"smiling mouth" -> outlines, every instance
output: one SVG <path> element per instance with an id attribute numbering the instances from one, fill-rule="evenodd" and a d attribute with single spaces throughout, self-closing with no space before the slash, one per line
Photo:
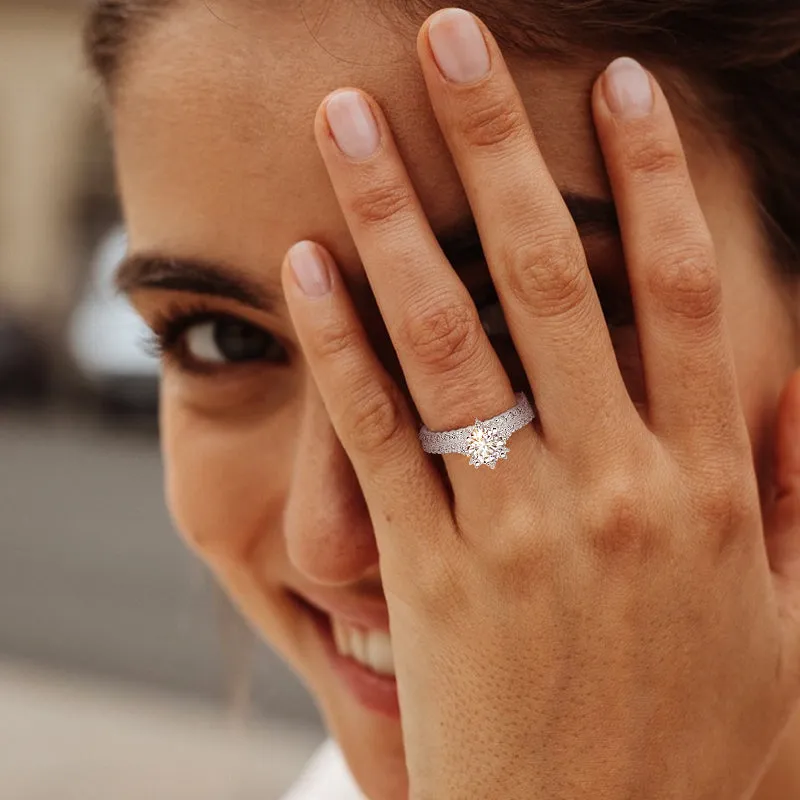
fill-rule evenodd
<path id="1" fill-rule="evenodd" d="M 354 624 L 350 621 L 332 614 L 312 604 L 303 597 L 292 592 L 292 598 L 303 610 L 312 617 L 318 629 L 339 657 L 355 663 L 361 668 L 369 671 L 378 678 L 395 680 L 395 668 L 391 637 L 388 631 Z"/>
<path id="2" fill-rule="evenodd" d="M 300 613 L 309 618 L 319 637 L 328 661 L 340 683 L 361 706 L 372 712 L 396 720 L 401 717 L 391 638 L 388 629 L 388 613 L 384 604 L 372 602 L 367 604 L 348 598 L 321 600 L 331 611 L 322 608 L 289 589 L 288 594 Z M 339 613 L 334 613 L 333 606 L 339 607 Z"/>

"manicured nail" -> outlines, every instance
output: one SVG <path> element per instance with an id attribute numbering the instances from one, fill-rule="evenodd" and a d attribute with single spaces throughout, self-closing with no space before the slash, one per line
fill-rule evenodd
<path id="1" fill-rule="evenodd" d="M 623 57 L 614 61 L 607 67 L 604 78 L 604 87 L 607 104 L 613 113 L 623 118 L 634 118 L 646 116 L 652 111 L 654 101 L 652 87 L 649 75 L 638 62 L 630 58 Z"/>
<path id="2" fill-rule="evenodd" d="M 326 111 L 329 124 L 337 144 L 345 155 L 356 160 L 366 159 L 376 151 L 380 142 L 380 136 L 374 116 L 369 106 L 360 93 L 350 90 L 344 90 L 336 93 L 329 98 L 326 105 Z"/>
<path id="3" fill-rule="evenodd" d="M 442 11 L 435 15 L 429 24 L 428 33 L 430 43 L 435 59 L 440 70 L 446 78 L 456 83 L 470 83 L 478 80 L 486 75 L 490 68 L 490 57 L 483 34 L 471 13 L 461 9 L 451 8 Z"/>
<path id="4" fill-rule="evenodd" d="M 306 295 L 310 297 L 320 297 L 328 293 L 331 288 L 331 280 L 328 268 L 319 253 L 317 246 L 311 242 L 304 241 L 293 246 L 289 253 L 289 258 L 297 283 Z"/>

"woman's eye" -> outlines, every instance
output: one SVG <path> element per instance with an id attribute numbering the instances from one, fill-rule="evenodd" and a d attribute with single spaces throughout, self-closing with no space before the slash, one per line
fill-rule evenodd
<path id="1" fill-rule="evenodd" d="M 616 291 L 616 293 L 600 294 L 600 300 L 607 326 L 612 330 L 631 326 L 635 324 L 635 318 L 630 297 Z M 500 301 L 492 303 L 488 303 L 478 308 L 482 325 L 488 337 L 510 335 Z"/>
<path id="2" fill-rule="evenodd" d="M 188 327 L 184 334 L 184 350 L 190 360 L 205 364 L 214 364 L 239 363 L 255 361 L 286 361 L 286 351 L 273 335 L 255 326 L 240 320 L 222 318 L 199 322 Z"/>
<path id="3" fill-rule="evenodd" d="M 479 308 L 479 315 L 484 330 L 489 337 L 501 335 L 509 335 L 509 333 L 500 301 L 494 303 L 485 305 Z"/>

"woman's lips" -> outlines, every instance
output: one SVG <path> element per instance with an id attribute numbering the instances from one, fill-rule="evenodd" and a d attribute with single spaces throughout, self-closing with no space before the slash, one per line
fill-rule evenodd
<path id="1" fill-rule="evenodd" d="M 388 632 L 388 612 L 384 604 L 382 610 L 376 603 L 362 604 L 357 601 L 339 600 L 335 605 L 347 614 L 331 613 L 308 600 L 305 596 L 293 593 L 297 603 L 312 619 L 334 671 L 349 691 L 361 705 L 370 710 L 392 718 L 400 718 L 396 679 L 386 672 L 393 671 L 393 661 L 386 651 Z"/>
<path id="2" fill-rule="evenodd" d="M 345 622 L 357 627 L 368 630 L 374 630 L 389 631 L 389 616 L 386 601 L 382 594 L 373 593 L 369 594 L 345 594 L 340 590 L 329 591 L 321 588 L 316 588 L 312 590 L 293 591 L 302 601 L 328 616 Z"/>

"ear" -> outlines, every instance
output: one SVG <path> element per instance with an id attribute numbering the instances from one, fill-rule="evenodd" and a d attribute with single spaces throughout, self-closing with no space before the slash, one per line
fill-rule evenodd
<path id="1" fill-rule="evenodd" d="M 774 475 L 775 489 L 773 505 L 769 510 L 766 522 L 765 539 L 771 569 L 774 574 L 784 608 L 794 615 L 800 625 L 800 370 L 792 376 L 783 391 L 780 399 L 775 430 L 775 462 Z"/>

